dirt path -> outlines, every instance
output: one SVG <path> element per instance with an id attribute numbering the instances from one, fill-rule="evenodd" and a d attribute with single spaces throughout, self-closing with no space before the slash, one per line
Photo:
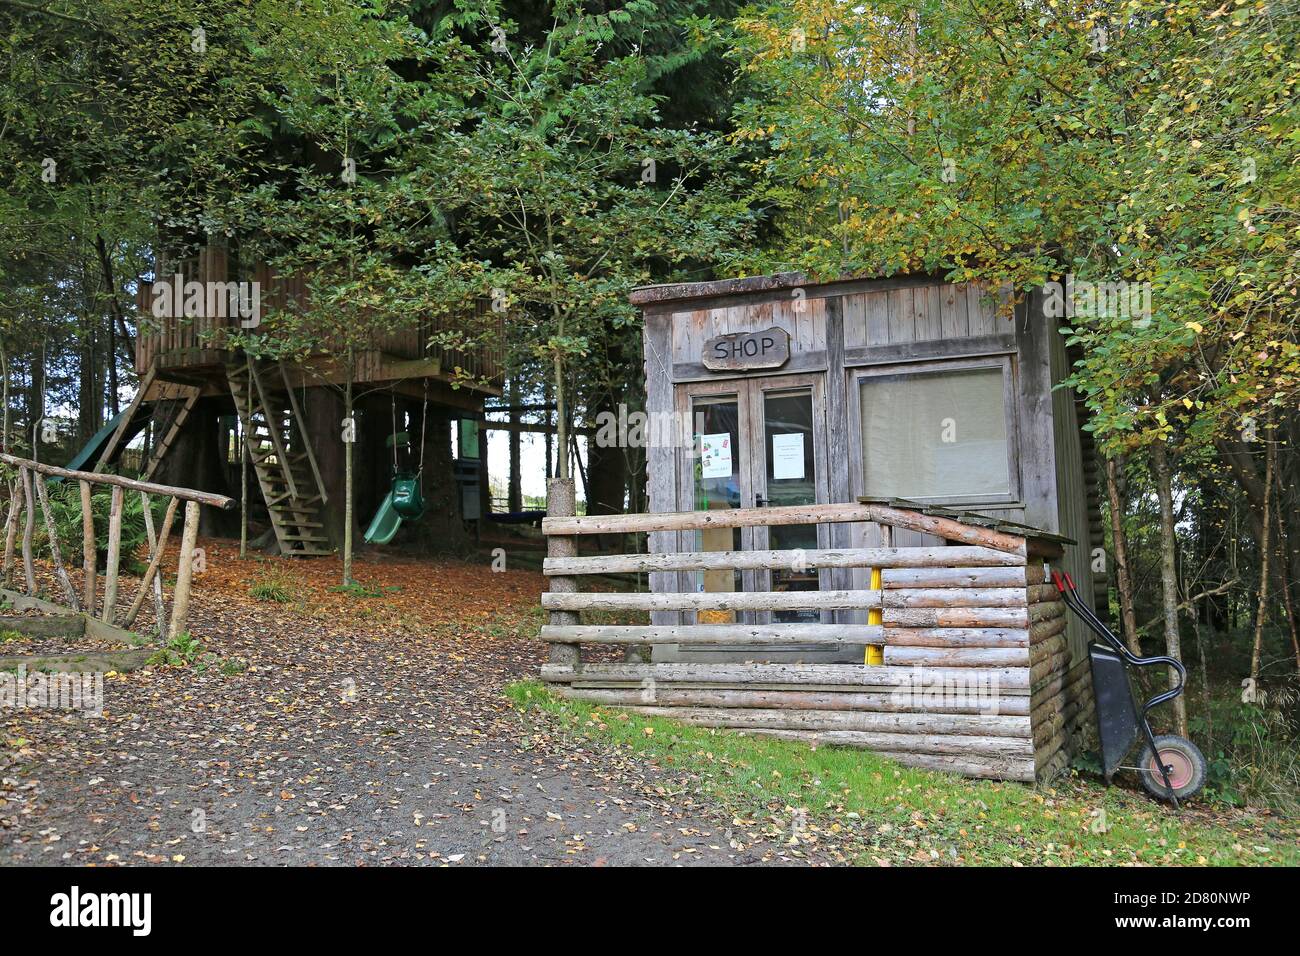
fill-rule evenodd
<path id="1" fill-rule="evenodd" d="M 211 655 L 206 667 L 155 668 L 108 679 L 104 715 L 96 719 L 58 711 L 0 712 L 0 864 L 544 864 L 581 865 L 806 862 L 805 850 L 776 843 L 741 843 L 717 809 L 692 800 L 689 781 L 667 770 L 525 725 L 500 692 L 504 684 L 535 672 L 543 648 L 525 637 L 535 631 L 539 575 L 452 563 L 393 561 L 361 567 L 358 575 L 378 596 L 337 594 L 338 563 L 240 562 L 228 546 L 207 541 L 208 570 L 198 582 L 191 628 Z M 256 601 L 247 594 L 252 582 L 271 579 L 289 583 L 293 602 Z"/>

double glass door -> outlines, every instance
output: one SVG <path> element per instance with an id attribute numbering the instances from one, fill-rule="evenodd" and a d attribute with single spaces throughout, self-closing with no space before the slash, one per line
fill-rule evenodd
<path id="1" fill-rule="evenodd" d="M 700 510 L 806 505 L 827 502 L 825 414 L 821 375 L 773 377 L 679 386 L 679 412 L 691 415 L 696 441 L 694 454 L 683 454 L 680 488 L 691 495 L 682 508 Z M 686 533 L 680 546 L 687 550 L 811 550 L 825 546 L 826 527 L 813 524 L 742 528 L 722 528 Z M 706 571 L 686 574 L 682 589 L 706 592 L 819 590 L 819 573 L 796 559 L 783 569 L 752 571 Z M 697 613 L 698 623 L 820 622 L 820 612 L 807 609 L 757 612 L 703 611 Z"/>

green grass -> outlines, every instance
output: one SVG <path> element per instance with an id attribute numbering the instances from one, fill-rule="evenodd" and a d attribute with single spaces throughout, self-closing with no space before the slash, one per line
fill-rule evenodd
<path id="1" fill-rule="evenodd" d="M 824 746 L 814 750 L 800 743 L 689 726 L 660 718 L 647 718 L 556 696 L 539 683 L 523 682 L 508 686 L 506 694 L 525 715 L 561 732 L 616 747 L 690 778 L 689 788 L 714 800 L 734 816 L 737 826 L 753 827 L 773 835 L 790 828 L 786 821 L 802 810 L 812 833 L 845 840 L 856 863 L 916 863 L 978 865 L 1298 865 L 1300 860 L 1295 821 L 1256 817 L 1194 805 L 1180 814 L 1130 790 L 1071 779 L 1058 789 L 1040 789 L 1020 784 L 971 780 L 947 774 L 904 768 L 880 756 L 857 749 Z"/>
<path id="2" fill-rule="evenodd" d="M 399 592 L 401 587 L 393 586 L 368 585 L 356 580 L 346 583 L 331 587 L 329 590 L 336 593 L 348 594 L 355 597 L 370 598 L 378 598 L 384 596 L 385 592 Z"/>
<path id="3" fill-rule="evenodd" d="M 292 600 L 292 593 L 287 586 L 271 581 L 260 581 L 249 587 L 249 595 L 255 599 L 263 601 L 271 601 L 279 603 L 286 603 Z"/>
<path id="4" fill-rule="evenodd" d="M 25 640 L 25 636 L 23 633 L 13 629 L 0 630 L 0 643 L 15 642 Z"/>

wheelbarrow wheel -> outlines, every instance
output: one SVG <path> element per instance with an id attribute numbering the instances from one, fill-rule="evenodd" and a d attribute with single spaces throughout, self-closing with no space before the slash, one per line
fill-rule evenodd
<path id="1" fill-rule="evenodd" d="M 1139 762 L 1141 782 L 1146 790 L 1159 799 L 1169 800 L 1169 793 L 1160 770 L 1161 763 L 1167 768 L 1168 777 L 1176 798 L 1181 801 L 1193 796 L 1201 790 L 1205 783 L 1207 771 L 1206 760 L 1197 746 L 1186 738 L 1175 735 L 1162 735 L 1154 738 L 1159 761 L 1159 765 L 1149 745 L 1144 748 Z"/>

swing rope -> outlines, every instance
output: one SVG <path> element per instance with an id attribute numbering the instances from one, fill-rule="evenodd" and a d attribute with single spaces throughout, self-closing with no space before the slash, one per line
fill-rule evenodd
<path id="1" fill-rule="evenodd" d="M 393 471 L 395 477 L 399 470 L 397 443 L 397 434 L 396 411 L 395 390 L 390 387 L 390 402 L 391 424 L 390 443 L 392 447 L 393 461 Z"/>
<path id="2" fill-rule="evenodd" d="M 422 476 L 424 465 L 424 457 L 425 451 L 427 423 L 428 389 L 428 380 L 426 377 L 423 381 L 423 399 L 421 425 L 421 441 L 418 466 L 417 475 L 421 482 L 421 491 L 422 489 Z"/>

